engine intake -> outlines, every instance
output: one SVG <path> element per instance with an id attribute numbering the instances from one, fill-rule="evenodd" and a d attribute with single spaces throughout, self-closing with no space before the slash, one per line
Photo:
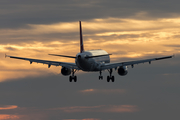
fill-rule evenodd
<path id="1" fill-rule="evenodd" d="M 125 76 L 128 72 L 127 66 L 122 66 L 118 68 L 118 74 L 122 76 Z"/>
<path id="2" fill-rule="evenodd" d="M 66 76 L 71 74 L 71 69 L 64 67 L 62 67 L 61 72 L 62 75 Z"/>
<path id="3" fill-rule="evenodd" d="M 78 55 L 78 59 L 81 59 L 81 55 Z"/>

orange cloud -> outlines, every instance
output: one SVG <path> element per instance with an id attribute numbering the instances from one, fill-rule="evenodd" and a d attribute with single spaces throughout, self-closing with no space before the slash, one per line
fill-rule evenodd
<path id="1" fill-rule="evenodd" d="M 117 93 L 122 94 L 126 92 L 126 90 L 124 89 L 87 89 L 79 91 L 82 93 L 101 93 L 110 94 Z"/>
<path id="2" fill-rule="evenodd" d="M 86 93 L 89 92 L 93 92 L 97 90 L 94 89 L 87 89 L 85 90 L 81 90 L 80 92 Z"/>
<path id="3" fill-rule="evenodd" d="M 0 114 L 0 120 L 18 120 L 20 117 L 16 115 L 3 114 Z"/>
<path id="4" fill-rule="evenodd" d="M 59 44 L 63 46 L 65 46 L 64 49 L 68 49 L 65 47 L 69 47 L 57 42 L 52 42 L 52 44 L 43 44 L 39 43 L 33 44 L 17 45 L 0 45 L 1 52 L 0 53 L 0 60 L 1 58 L 0 65 L 0 82 L 4 81 L 5 80 L 12 79 L 23 78 L 29 76 L 34 77 L 42 75 L 46 75 L 49 73 L 59 74 L 60 72 L 60 67 L 51 66 L 51 69 L 48 69 L 48 66 L 46 65 L 34 63 L 30 65 L 31 64 L 27 61 L 18 60 L 7 58 L 4 57 L 6 52 L 9 55 L 19 56 L 21 57 L 34 58 L 48 60 L 70 62 L 74 62 L 74 59 L 67 59 L 59 57 L 49 56 L 48 53 L 61 54 L 57 51 L 65 51 L 63 50 L 59 46 L 57 47 L 49 47 L 46 45 L 50 45 Z M 8 49 L 6 49 L 10 47 L 16 50 L 14 51 L 12 51 Z M 73 55 L 73 53 L 67 52 L 65 52 L 66 54 Z M 42 54 L 41 50 L 45 52 Z M 73 46 L 73 44 L 71 48 L 75 48 Z M 74 52 L 74 56 L 76 55 Z M 3 52 L 4 50 L 4 54 Z"/>
<path id="5" fill-rule="evenodd" d="M 15 109 L 19 107 L 15 105 L 14 105 L 7 105 L 3 106 L 0 106 L 0 110 L 6 110 Z"/>

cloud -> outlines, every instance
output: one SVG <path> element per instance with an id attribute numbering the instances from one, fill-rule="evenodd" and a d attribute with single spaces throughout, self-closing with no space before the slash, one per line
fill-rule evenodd
<path id="1" fill-rule="evenodd" d="M 90 92 L 94 92 L 96 90 L 94 89 L 88 89 L 84 90 L 79 91 L 85 93 Z"/>
<path id="2" fill-rule="evenodd" d="M 74 59 L 67 59 L 59 57 L 54 57 L 47 55 L 50 53 L 59 54 L 61 54 L 57 52 L 60 51 L 62 52 L 65 51 L 65 53 L 75 56 L 76 48 L 73 47 L 75 46 L 73 45 L 68 45 L 67 47 L 65 43 L 63 44 L 57 42 L 54 42 L 45 44 L 39 43 L 33 44 L 13 45 L 0 45 L 1 52 L 0 55 L 1 60 L 0 63 L 1 68 L 0 69 L 1 73 L 0 74 L 0 81 L 3 81 L 8 79 L 12 79 L 23 78 L 28 76 L 32 76 L 36 77 L 42 75 L 50 73 L 51 74 L 56 74 L 56 75 L 60 73 L 59 67 L 56 67 L 52 66 L 49 70 L 47 65 L 46 65 L 34 63 L 31 66 L 28 61 L 17 60 L 8 58 L 5 58 L 5 53 L 9 55 L 12 55 L 21 57 L 34 58 L 47 60 L 67 62 L 74 62 Z M 67 52 L 64 50 L 71 46 L 74 50 L 74 52 L 67 51 Z M 12 47 L 16 49 L 16 51 L 13 51 L 5 48 Z M 63 48 L 58 46 L 62 46 L 60 45 L 64 46 Z M 55 46 L 49 46 L 51 45 L 57 45 Z M 55 58 L 56 60 L 53 59 Z"/>
<path id="3" fill-rule="evenodd" d="M 139 111 L 137 106 L 135 105 L 120 105 L 118 106 L 111 106 L 107 109 L 104 109 L 104 112 L 109 112 L 116 113 L 120 113 L 131 112 L 135 112 Z"/>
<path id="4" fill-rule="evenodd" d="M 100 93 L 103 94 L 101 93 L 108 94 L 122 94 L 128 92 L 124 89 L 84 89 L 86 90 L 82 90 L 79 92 L 87 94 L 88 93 Z"/>
<path id="5" fill-rule="evenodd" d="M 129 70 L 129 74 L 125 77 L 120 77 L 114 70 L 113 74 L 116 78 L 116 84 L 110 84 L 105 81 L 97 81 L 99 73 L 78 74 L 78 83 L 69 83 L 68 78 L 61 75 L 58 75 L 60 71 L 60 67 L 52 67 L 48 70 L 47 65 L 35 64 L 30 65 L 29 62 L 7 58 L 3 58 L 5 53 L 16 56 L 51 60 L 71 62 L 75 63 L 74 59 L 68 59 L 46 55 L 49 53 L 69 55 L 75 55 L 79 50 L 79 28 L 78 21 L 82 20 L 85 50 L 92 49 L 103 49 L 112 54 L 111 58 L 111 62 L 118 62 L 148 58 L 169 55 L 180 52 L 179 47 L 180 20 L 179 15 L 180 11 L 179 0 L 174 0 L 170 1 L 166 0 L 161 1 L 153 0 L 149 1 L 135 0 L 125 1 L 127 0 L 67 0 L 44 0 L 28 1 L 24 0 L 8 1 L 0 1 L 0 2 L 0 34 L 0 60 L 0 95 L 1 97 L 0 104 L 2 104 L 0 112 L 0 118 L 7 119 L 30 120 L 38 119 L 43 120 L 57 120 L 61 119 L 88 120 L 108 120 L 131 119 L 141 118 L 149 120 L 156 116 L 160 119 L 168 120 L 179 116 L 179 92 L 179 57 L 155 63 L 150 66 L 142 65 Z M 106 76 L 110 74 L 107 72 L 102 73 Z M 169 75 L 162 75 L 165 73 Z"/>
<path id="6" fill-rule="evenodd" d="M 15 109 L 19 107 L 15 105 L 14 105 L 2 105 L 4 106 L 0 106 L 0 110 L 6 110 Z"/>
<path id="7" fill-rule="evenodd" d="M 158 114 L 158 117 L 163 118 L 177 116 L 179 115 L 178 110 L 177 104 L 179 103 L 179 98 L 176 98 L 179 94 L 177 89 L 179 89 L 179 73 L 178 75 L 179 68 L 178 63 L 179 58 L 173 59 L 169 62 L 165 61 L 159 64 L 153 64 L 150 66 L 143 65 L 139 65 L 133 69 L 130 69 L 130 74 L 124 77 L 120 77 L 115 71 L 113 74 L 116 78 L 116 82 L 111 84 L 107 83 L 106 80 L 102 81 L 98 81 L 98 73 L 89 73 L 78 75 L 79 83 L 69 83 L 67 77 L 53 75 L 49 76 L 31 77 L 27 77 L 13 81 L 0 82 L 0 88 L 1 104 L 17 105 L 26 108 L 24 109 L 19 108 L 11 110 L 1 110 L 0 114 L 6 114 L 10 115 L 16 113 L 16 115 L 26 115 L 18 119 L 25 120 L 40 119 L 46 120 L 51 119 L 55 120 L 64 119 L 72 119 L 95 118 L 99 118 L 103 120 L 107 120 L 132 119 L 139 116 L 145 119 L 149 116 Z M 83 96 L 85 95 L 78 92 L 81 90 L 85 90 L 89 88 L 98 89 L 102 90 L 107 89 L 113 90 L 116 89 L 124 89 L 128 91 L 126 94 L 119 94 L 121 95 L 113 94 L 87 94 L 87 96 Z M 167 76 L 159 75 L 165 73 L 170 73 L 178 72 L 176 75 Z M 164 83 L 168 81 L 175 84 L 172 84 L 167 83 L 165 86 Z M 175 60 L 178 62 L 176 65 L 173 65 Z M 103 71 L 103 75 L 107 75 L 109 74 Z M 136 110 L 138 112 L 129 112 Z M 166 113 L 170 113 L 164 116 L 162 116 Z M 171 108 L 167 107 L 171 105 Z M 150 117 L 151 120 L 154 117 Z"/>
<path id="8" fill-rule="evenodd" d="M 19 120 L 20 117 L 16 115 L 12 115 L 4 114 L 0 114 L 0 120 Z"/>
<path id="9" fill-rule="evenodd" d="M 139 111 L 138 106 L 134 105 L 101 105 L 99 106 L 79 106 L 69 107 L 55 108 L 49 109 L 52 110 L 60 110 L 64 112 L 70 113 L 83 112 L 95 112 L 110 113 L 126 113 L 126 112 L 128 113 L 135 112 Z"/>
<path id="10" fill-rule="evenodd" d="M 17 48 L 10 47 L 6 47 L 4 48 L 10 51 L 15 51 L 16 49 Z"/>
<path id="11" fill-rule="evenodd" d="M 29 2 L 29 1 L 18 0 L 18 2 L 10 1 L 5 1 L 7 2 L 1 1 L 0 4 L 1 11 L 0 14 L 3 16 L 1 21 L 1 27 L 6 27 L 11 28 L 16 27 L 23 26 L 27 24 L 40 24 L 38 23 L 48 24 L 58 22 L 72 21 L 85 20 L 93 19 L 98 18 L 119 17 L 120 18 L 130 18 L 134 17 L 144 19 L 154 19 L 166 17 L 178 16 L 179 14 L 179 1 L 175 0 L 170 1 L 172 2 L 167 1 L 167 0 L 163 2 L 159 1 L 152 0 L 148 2 L 136 1 L 132 0 L 128 1 L 120 0 L 121 1 L 115 0 L 110 1 L 106 0 L 93 0 L 89 1 L 85 0 L 73 0 L 65 1 L 61 0 L 57 1 L 58 0 L 53 0 L 50 2 L 46 0 L 44 1 L 40 0 L 34 1 Z M 143 18 L 142 15 L 147 15 Z M 175 3 L 177 4 L 172 4 Z"/>
<path id="12" fill-rule="evenodd" d="M 180 18 L 166 18 L 154 20 L 146 20 L 130 18 L 122 18 L 110 17 L 108 18 L 91 19 L 82 22 L 83 26 L 84 40 L 85 50 L 96 49 L 101 49 L 105 50 L 109 53 L 114 54 L 110 56 L 111 58 L 111 62 L 120 62 L 143 59 L 153 58 L 156 56 L 164 56 L 179 53 L 180 51 L 175 47 L 169 47 L 172 46 L 178 46 L 179 44 L 178 38 L 174 37 L 180 33 L 179 28 Z M 8 59 L 4 59 L 4 54 L 30 58 L 34 58 L 48 60 L 62 61 L 70 62 L 74 63 L 74 59 L 65 58 L 59 57 L 55 57 L 47 55 L 48 53 L 57 54 L 70 55 L 75 56 L 79 51 L 79 23 L 73 21 L 71 22 L 60 22 L 48 24 L 28 24 L 28 27 L 17 28 L 9 29 L 0 29 L 1 34 L 0 35 L 1 40 L 0 49 L 1 58 L 0 71 L 2 71 L 0 77 L 0 81 L 4 81 L 8 79 L 14 79 L 21 78 L 29 76 L 40 76 L 44 74 L 59 74 L 60 72 L 59 67 L 55 68 L 47 69 L 47 65 L 35 64 L 30 65 L 27 61 L 16 60 L 7 58 Z"/>
<path id="13" fill-rule="evenodd" d="M 163 46 L 172 47 L 178 47 L 176 48 L 180 47 L 180 45 L 178 44 L 168 44 L 170 45 L 165 45 Z"/>
<path id="14" fill-rule="evenodd" d="M 87 41 L 94 40 L 94 41 L 98 39 L 99 42 L 104 41 L 106 41 L 110 39 L 113 39 L 113 41 L 120 41 L 121 39 L 121 43 L 127 43 L 135 41 L 140 42 L 156 41 L 158 38 L 158 41 L 168 39 L 172 37 L 178 39 L 175 36 L 179 35 L 178 30 L 179 32 L 178 27 L 180 22 L 179 18 L 173 18 L 169 19 L 167 18 L 155 20 L 142 20 L 131 18 L 117 18 L 109 17 L 111 18 L 97 19 L 92 19 L 88 21 L 84 21 L 82 22 L 83 26 L 83 31 L 85 40 Z M 39 41 L 44 43 L 45 42 L 62 41 L 60 42 L 66 43 L 70 41 L 79 41 L 79 28 L 78 21 L 74 22 L 60 22 L 49 24 L 27 24 L 28 28 L 8 29 L 2 29 L 0 30 L 1 34 L 1 42 L 4 43 L 12 43 L 16 44 L 20 42 L 28 42 Z"/>
<path id="15" fill-rule="evenodd" d="M 0 119 L 7 120 L 11 119 L 14 120 L 18 119 L 19 120 L 24 120 L 22 119 L 30 120 L 35 118 L 42 119 L 48 119 L 49 115 L 53 113 L 55 114 L 59 114 L 60 113 L 66 115 L 77 113 L 92 113 L 90 114 L 97 113 L 118 113 L 133 113 L 139 111 L 139 110 L 138 106 L 134 105 L 99 105 L 97 106 L 75 106 L 54 108 L 44 109 L 36 107 L 18 107 L 16 110 L 16 107 L 12 106 L 5 106 L 0 108 L 1 112 L 0 117 Z M 82 119 L 65 119 L 68 120 L 100 120 L 102 119 L 94 118 L 86 118 Z M 16 113 L 16 115 L 12 114 L 15 113 Z"/>

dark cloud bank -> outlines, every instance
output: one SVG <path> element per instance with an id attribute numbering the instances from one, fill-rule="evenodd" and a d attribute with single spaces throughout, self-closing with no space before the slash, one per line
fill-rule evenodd
<path id="1" fill-rule="evenodd" d="M 116 17 L 121 18 L 134 17 L 138 13 L 145 12 L 148 14 L 144 16 L 137 16 L 141 19 L 147 18 L 150 19 L 155 18 L 155 19 L 159 18 L 176 16 L 178 15 L 180 10 L 179 5 L 180 2 L 177 0 L 170 0 L 172 1 L 166 0 L 153 0 L 149 1 L 139 0 L 132 0 L 128 1 L 124 0 L 90 0 L 92 1 L 84 0 L 70 0 L 66 1 L 62 0 L 35 0 L 30 1 L 18 0 L 1 0 L 0 3 L 0 11 L 1 19 L 0 17 L 1 22 L 0 24 L 1 28 L 8 28 L 21 27 L 26 25 L 27 24 L 47 24 L 59 22 L 65 22 L 94 19 L 95 18 L 101 18 Z"/>

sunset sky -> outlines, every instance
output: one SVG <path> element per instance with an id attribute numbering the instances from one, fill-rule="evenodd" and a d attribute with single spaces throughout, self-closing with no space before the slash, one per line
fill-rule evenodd
<path id="1" fill-rule="evenodd" d="M 180 0 L 97 0 L 4 0 L 0 0 L 0 96 L 0 120 L 153 120 L 179 120 L 180 102 L 180 20 Z M 129 67 L 127 76 L 119 76 L 116 70 L 112 72 L 115 77 L 115 82 L 107 83 L 106 78 L 109 74 L 107 71 L 103 71 L 104 81 L 98 81 L 99 73 L 94 72 L 90 73 L 80 71 L 76 72 L 78 83 L 69 83 L 69 78 L 60 74 L 61 67 L 52 67 L 50 68 L 46 65 L 34 63 L 30 65 L 29 62 L 7 58 L 5 58 L 5 54 L 16 56 L 40 59 L 75 63 L 74 59 L 51 56 L 47 54 L 60 54 L 74 56 L 79 52 L 79 21 L 82 20 L 83 37 L 85 50 L 98 49 L 102 49 L 111 54 L 111 62 L 121 62 L 144 59 L 166 56 L 175 54 L 175 58 L 159 61 L 155 61 L 150 65 L 146 63 L 137 65 L 133 68 Z"/>

